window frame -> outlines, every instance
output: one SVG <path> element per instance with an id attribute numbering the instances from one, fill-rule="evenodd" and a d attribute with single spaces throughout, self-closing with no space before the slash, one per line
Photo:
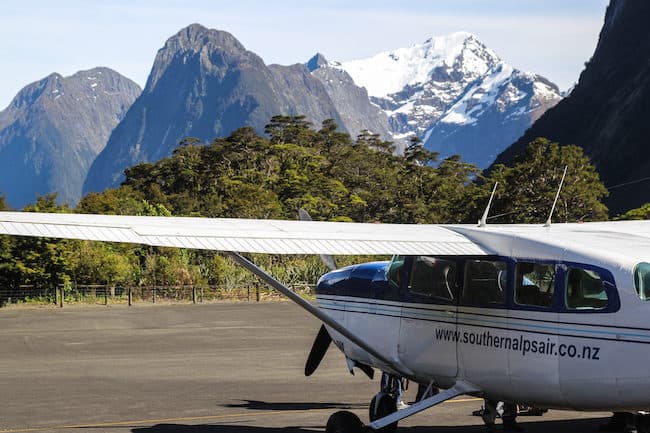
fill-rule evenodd
<path id="1" fill-rule="evenodd" d="M 458 305 L 468 307 L 472 307 L 484 309 L 509 309 L 508 305 L 511 291 L 512 283 L 513 262 L 510 258 L 498 256 L 478 256 L 476 257 L 464 257 L 462 264 L 462 268 L 459 269 L 460 279 L 457 280 L 457 284 L 459 288 L 458 301 Z M 465 280 L 468 267 L 468 263 L 477 261 L 494 262 L 500 262 L 505 263 L 506 267 L 507 277 L 503 303 L 483 304 L 469 300 L 465 300 L 464 296 L 465 292 Z"/>
<path id="2" fill-rule="evenodd" d="M 605 282 L 602 277 L 600 273 L 583 267 L 571 266 L 569 265 L 565 267 L 563 274 L 563 278 L 564 282 L 563 286 L 564 290 L 563 303 L 565 309 L 572 312 L 581 311 L 590 311 L 600 312 L 606 310 L 610 302 L 609 298 L 609 294 L 605 286 Z M 606 297 L 606 306 L 598 308 L 592 307 L 570 307 L 568 303 L 569 275 L 572 270 L 585 271 L 592 272 L 598 275 L 601 283 L 602 289 L 605 293 Z"/>
<path id="3" fill-rule="evenodd" d="M 441 256 L 427 255 L 415 255 L 417 256 L 412 256 L 408 266 L 407 282 L 405 285 L 405 290 L 408 296 L 422 300 L 428 300 L 427 303 L 443 305 L 454 305 L 458 303 L 459 287 L 459 269 L 463 266 L 463 262 L 453 258 Z M 454 264 L 453 269 L 455 273 L 455 287 L 450 287 L 453 298 L 451 299 L 435 296 L 412 290 L 412 284 L 413 272 L 416 261 L 418 257 L 431 257 L 437 260 L 443 260 Z"/>
<path id="4" fill-rule="evenodd" d="M 616 312 L 620 310 L 620 299 L 617 286 L 612 272 L 604 268 L 597 266 L 588 264 L 573 262 L 565 262 L 560 262 L 560 277 L 556 283 L 561 283 L 562 307 L 559 313 L 574 314 L 599 314 Z M 567 295 L 567 287 L 565 283 L 567 281 L 569 268 L 575 268 L 594 272 L 599 275 L 609 302 L 606 307 L 601 309 L 571 309 L 566 306 L 564 300 Z"/>
<path id="5" fill-rule="evenodd" d="M 406 255 L 405 260 L 405 267 L 403 276 L 408 283 L 403 282 L 400 290 L 402 302 L 407 302 L 424 304 L 451 305 L 484 309 L 545 312 L 568 314 L 602 314 L 620 311 L 620 299 L 617 286 L 612 272 L 602 267 L 578 262 L 557 260 L 543 260 L 526 257 L 507 257 L 494 255 L 476 256 L 461 256 L 429 255 L 433 257 L 456 262 L 456 288 L 454 302 L 444 302 L 439 298 L 435 298 L 410 292 L 407 287 L 410 281 L 414 255 Z M 508 275 L 506 286 L 506 298 L 504 304 L 484 305 L 464 301 L 463 294 L 465 287 L 465 274 L 467 263 L 475 260 L 486 261 L 498 261 L 506 263 L 506 268 Z M 514 297 L 515 269 L 518 262 L 536 263 L 556 266 L 553 301 L 551 307 L 532 306 L 516 304 Z M 608 298 L 608 306 L 603 309 L 570 309 L 565 305 L 567 272 L 569 267 L 596 272 L 599 275 Z"/>
<path id="6" fill-rule="evenodd" d="M 556 311 L 560 305 L 558 293 L 558 277 L 560 274 L 560 264 L 556 262 L 548 261 L 521 259 L 518 259 L 513 265 L 512 282 L 511 287 L 512 287 L 509 305 L 511 309 L 531 311 Z M 551 303 L 552 304 L 548 306 L 524 304 L 519 304 L 516 300 L 516 280 L 518 275 L 517 270 L 517 265 L 522 263 L 529 263 L 537 265 L 553 266 L 555 271 L 553 285 L 553 293 Z"/>
<path id="7" fill-rule="evenodd" d="M 512 310 L 523 311 L 529 311 L 550 312 L 564 314 L 596 314 L 613 313 L 620 310 L 620 299 L 614 277 L 611 271 L 598 266 L 582 263 L 570 261 L 562 261 L 544 260 L 525 258 L 517 258 L 513 263 L 513 269 L 516 263 L 524 262 L 555 265 L 556 270 L 554 292 L 554 301 L 551 308 L 522 305 L 516 303 L 514 297 L 514 270 L 512 275 L 511 288 L 509 299 L 508 308 Z M 569 268 L 575 268 L 596 272 L 600 277 L 608 298 L 608 304 L 606 308 L 602 309 L 570 309 L 565 305 L 565 301 L 567 288 L 565 284 Z"/>

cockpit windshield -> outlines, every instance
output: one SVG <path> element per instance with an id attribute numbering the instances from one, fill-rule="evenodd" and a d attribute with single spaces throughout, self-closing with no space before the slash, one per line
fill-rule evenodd
<path id="1" fill-rule="evenodd" d="M 389 265 L 387 268 L 387 280 L 393 285 L 398 288 L 401 286 L 402 270 L 405 260 L 405 256 L 397 255 L 393 256 Z"/>

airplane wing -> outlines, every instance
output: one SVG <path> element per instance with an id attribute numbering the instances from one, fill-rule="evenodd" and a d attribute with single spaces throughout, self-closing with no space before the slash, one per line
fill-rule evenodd
<path id="1" fill-rule="evenodd" d="M 241 219 L 132 216 L 13 212 L 0 212 L 0 234 L 135 243 L 157 246 L 251 253 L 294 254 L 369 255 L 404 254 L 409 255 L 487 255 L 486 251 L 463 235 L 438 225 L 384 224 Z"/>
<path id="2" fill-rule="evenodd" d="M 224 251 L 233 259 L 374 357 L 381 364 L 405 375 L 411 372 L 397 359 L 389 359 L 327 314 L 298 295 L 238 253 L 362 255 L 402 254 L 407 255 L 486 255 L 486 251 L 463 235 L 438 225 L 409 225 L 238 219 L 223 219 L 176 217 L 122 216 L 9 212 L 0 212 L 0 234 L 146 244 L 156 246 Z"/>

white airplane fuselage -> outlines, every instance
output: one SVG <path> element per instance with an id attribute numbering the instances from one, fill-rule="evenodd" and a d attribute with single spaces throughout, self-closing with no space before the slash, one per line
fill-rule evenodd
<path id="1" fill-rule="evenodd" d="M 641 260 L 634 254 L 623 260 L 619 251 L 607 249 L 608 236 L 596 239 L 590 234 L 573 236 L 560 242 L 537 236 L 520 237 L 469 229 L 464 235 L 478 243 L 491 245 L 496 254 L 488 257 L 456 256 L 425 257 L 421 256 L 394 257 L 392 262 L 378 262 L 351 267 L 326 274 L 320 281 L 317 296 L 319 306 L 401 368 L 397 372 L 421 383 L 433 383 L 447 389 L 460 380 L 471 383 L 491 398 L 555 409 L 633 411 L 650 409 L 650 303 L 639 295 L 634 273 Z M 392 370 L 328 327 L 335 342 L 348 358 L 387 371 Z M 434 270 L 425 275 L 429 281 L 446 281 L 447 287 L 432 283 L 430 292 L 414 279 L 417 267 L 437 266 L 446 268 L 444 278 Z M 497 288 L 495 299 L 481 299 L 490 287 Z M 392 270 L 402 261 L 399 277 Z"/>

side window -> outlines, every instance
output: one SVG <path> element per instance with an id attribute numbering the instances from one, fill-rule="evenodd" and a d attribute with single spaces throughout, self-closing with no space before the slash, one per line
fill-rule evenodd
<path id="1" fill-rule="evenodd" d="M 635 288 L 641 300 L 650 300 L 650 263 L 642 262 L 635 267 L 634 280 Z"/>
<path id="2" fill-rule="evenodd" d="M 467 260 L 465 267 L 465 271 L 463 295 L 463 303 L 484 306 L 490 306 L 503 305 L 505 302 L 505 297 L 507 278 L 507 263 L 500 261 L 474 260 Z"/>
<path id="3" fill-rule="evenodd" d="M 398 288 L 401 286 L 402 271 L 404 266 L 405 256 L 401 256 L 397 255 L 392 257 L 391 261 L 387 269 L 387 278 L 389 282 L 393 285 Z"/>
<path id="4" fill-rule="evenodd" d="M 555 265 L 523 262 L 517 262 L 516 267 L 515 292 L 515 303 L 519 305 L 543 307 L 551 307 L 553 303 L 553 297 L 555 281 Z"/>
<path id="5" fill-rule="evenodd" d="M 456 263 L 452 261 L 425 256 L 419 256 L 414 259 L 411 272 L 411 278 L 408 290 L 413 293 L 437 299 L 448 302 L 453 302 L 456 285 Z"/>
<path id="6" fill-rule="evenodd" d="M 566 307 L 569 309 L 579 310 L 592 309 L 602 309 L 607 307 L 608 299 L 603 283 L 599 274 L 593 271 L 583 269 L 568 267 L 566 277 Z"/>

